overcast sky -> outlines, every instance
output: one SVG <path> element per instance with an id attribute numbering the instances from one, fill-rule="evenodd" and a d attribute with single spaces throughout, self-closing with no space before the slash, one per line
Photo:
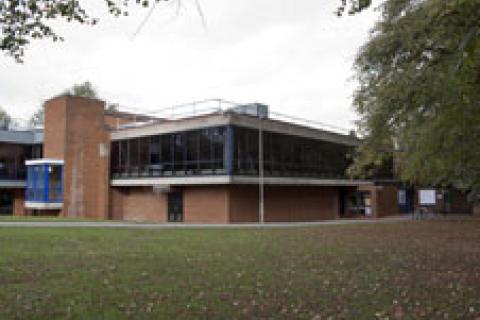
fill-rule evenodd
<path id="1" fill-rule="evenodd" d="M 240 102 L 262 102 L 271 106 L 271 110 L 345 127 L 351 127 L 355 116 L 350 102 L 355 83 L 351 81 L 353 60 L 358 48 L 368 39 L 368 30 L 373 26 L 378 14 L 372 10 L 353 17 L 337 18 L 333 13 L 340 0 L 199 0 L 207 23 L 204 28 L 194 0 L 181 0 L 179 11 L 176 2 L 158 5 L 140 32 L 134 37 L 135 32 L 148 13 L 148 9 L 134 8 L 129 18 L 114 19 L 107 15 L 100 0 L 82 0 L 87 8 L 101 19 L 97 26 L 92 27 L 56 22 L 56 29 L 66 38 L 64 43 L 54 43 L 46 40 L 33 42 L 28 48 L 24 64 L 18 64 L 5 55 L 0 55 L 0 103 L 13 117 L 26 118 L 45 100 L 73 85 L 88 80 L 92 82 L 103 99 L 141 110 L 155 110 L 187 102 L 209 98 L 220 98 Z"/>

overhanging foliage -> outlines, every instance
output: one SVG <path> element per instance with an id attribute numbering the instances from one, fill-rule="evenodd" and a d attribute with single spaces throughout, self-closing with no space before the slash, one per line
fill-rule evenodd
<path id="1" fill-rule="evenodd" d="M 480 0 L 387 0 L 381 8 L 383 18 L 373 27 L 371 38 L 359 51 L 355 64 L 356 73 L 359 84 L 354 97 L 355 110 L 361 115 L 358 124 L 360 132 L 365 138 L 365 145 L 359 150 L 360 154 L 350 172 L 355 175 L 368 175 L 365 169 L 381 163 L 392 156 L 397 159 L 402 178 L 408 181 L 439 185 L 453 185 L 471 190 L 478 194 L 480 185 Z"/>

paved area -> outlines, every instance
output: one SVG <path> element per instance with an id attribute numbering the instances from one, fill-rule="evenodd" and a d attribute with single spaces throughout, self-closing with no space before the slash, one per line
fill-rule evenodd
<path id="1" fill-rule="evenodd" d="M 376 223 L 388 223 L 411 220 L 411 216 L 396 217 L 377 219 L 344 219 L 315 222 L 276 223 L 254 224 L 255 223 L 239 224 L 194 224 L 172 223 L 138 223 L 134 222 L 94 221 L 0 221 L 0 227 L 37 227 L 60 228 L 129 228 L 152 229 L 168 229 L 183 228 L 187 229 L 204 228 L 278 228 L 301 227 L 327 225 L 369 224 Z"/>

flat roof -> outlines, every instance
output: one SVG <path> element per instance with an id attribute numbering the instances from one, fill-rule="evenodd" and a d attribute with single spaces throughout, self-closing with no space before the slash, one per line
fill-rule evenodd
<path id="1" fill-rule="evenodd" d="M 126 118 L 130 119 L 135 118 L 139 120 L 140 121 L 163 120 L 161 118 L 143 114 L 138 113 L 128 112 L 116 110 L 105 110 L 103 115 L 119 118 Z"/>
<path id="2" fill-rule="evenodd" d="M 0 130 L 0 142 L 29 145 L 34 144 L 41 144 L 43 141 L 43 130 L 27 130 L 23 131 L 19 130 Z"/>
<path id="3" fill-rule="evenodd" d="M 6 179 L 4 180 L 0 179 L 0 188 L 11 189 L 24 188 L 26 187 L 26 183 L 25 179 L 21 180 L 16 180 Z"/>
<path id="4" fill-rule="evenodd" d="M 117 129 L 111 132 L 111 139 L 114 141 L 139 137 L 178 132 L 217 126 L 233 125 L 255 129 L 258 129 L 261 121 L 262 130 L 286 134 L 330 142 L 352 146 L 360 146 L 361 140 L 354 136 L 325 130 L 274 119 L 257 117 L 248 115 L 235 113 L 226 111 L 214 113 L 164 122 L 156 122 L 134 127 Z"/>

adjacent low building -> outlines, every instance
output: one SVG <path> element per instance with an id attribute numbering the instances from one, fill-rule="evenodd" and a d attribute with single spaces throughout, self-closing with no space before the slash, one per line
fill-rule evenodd
<path id="1" fill-rule="evenodd" d="M 29 159 L 42 158 L 42 150 L 43 132 L 40 130 L 31 130 L 27 131 L 13 130 L 6 128 L 0 128 L 0 215 L 24 215 L 26 212 L 25 208 L 26 172 L 25 161 Z"/>
<path id="2" fill-rule="evenodd" d="M 398 187 L 391 175 L 382 177 L 381 181 L 349 179 L 345 174 L 353 153 L 361 141 L 352 135 L 341 134 L 271 118 L 267 106 L 260 104 L 237 105 L 224 110 L 172 119 L 105 110 L 105 102 L 98 100 L 63 95 L 46 102 L 44 131 L 0 131 L 0 212 L 18 215 L 50 215 L 102 219 L 197 223 L 235 223 L 258 222 L 314 221 L 353 216 L 380 217 L 399 214 Z"/>

